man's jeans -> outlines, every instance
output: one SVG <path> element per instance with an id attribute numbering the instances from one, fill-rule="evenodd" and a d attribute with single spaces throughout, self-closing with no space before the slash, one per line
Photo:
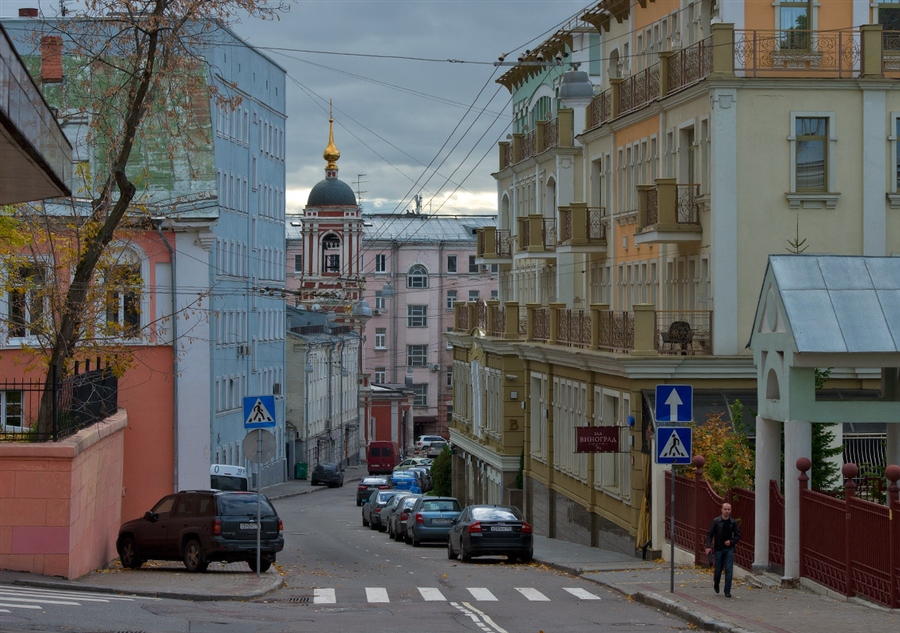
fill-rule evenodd
<path id="1" fill-rule="evenodd" d="M 723 567 L 725 571 L 725 585 L 724 590 L 725 594 L 730 594 L 732 582 L 734 555 L 734 547 L 728 547 L 724 549 L 715 549 L 714 583 L 717 588 L 719 585 Z"/>

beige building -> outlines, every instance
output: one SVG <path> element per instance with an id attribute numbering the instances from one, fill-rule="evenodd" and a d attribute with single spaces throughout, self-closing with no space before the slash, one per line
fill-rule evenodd
<path id="1" fill-rule="evenodd" d="M 900 7 L 896 3 L 856 1 L 843 3 L 672 1 L 625 3 L 608 0 L 591 5 L 497 80 L 512 92 L 514 131 L 499 147 L 497 225 L 480 232 L 478 262 L 500 264 L 500 300 L 485 309 L 457 305 L 454 345 L 454 384 L 476 387 L 456 390 L 451 438 L 456 446 L 455 491 L 464 501 L 520 502 L 539 534 L 631 552 L 650 541 L 657 550 L 661 544 L 662 469 L 654 463 L 655 397 L 657 384 L 690 384 L 694 390 L 694 421 L 717 409 L 729 416 L 736 399 L 743 401 L 743 419 L 753 420 L 757 374 L 748 344 L 768 255 L 795 252 L 879 256 L 900 254 L 900 89 Z M 598 454 L 576 453 L 576 427 L 618 426 L 618 452 Z M 880 389 L 880 368 L 836 368 L 828 387 Z M 571 63 L 594 84 L 593 100 L 561 104 L 560 91 L 573 78 Z M 563 59 L 561 66 L 538 65 L 537 61 Z M 516 487 L 520 458 L 522 490 Z"/>

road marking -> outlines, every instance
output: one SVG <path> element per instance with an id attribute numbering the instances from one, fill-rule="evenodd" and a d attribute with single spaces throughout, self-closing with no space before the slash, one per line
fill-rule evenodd
<path id="1" fill-rule="evenodd" d="M 332 604 L 336 603 L 335 589 L 331 588 L 318 589 L 318 588 L 314 590 L 314 603 L 319 604 Z"/>
<path id="2" fill-rule="evenodd" d="M 478 627 L 486 633 L 509 633 L 498 625 L 488 616 L 467 602 L 463 602 L 461 606 L 455 603 L 450 604 L 458 609 L 473 620 Z"/>
<path id="3" fill-rule="evenodd" d="M 438 588 L 424 587 L 417 588 L 425 601 L 446 601 L 446 599 Z"/>
<path id="4" fill-rule="evenodd" d="M 0 603 L 0 607 L 18 608 L 25 609 L 33 609 L 40 610 L 43 608 L 39 605 L 23 604 L 14 604 Z M 9 613 L 11 612 L 6 609 L 2 609 L 2 612 Z"/>
<path id="5" fill-rule="evenodd" d="M 367 601 L 370 603 L 386 603 L 390 602 L 386 589 L 379 587 L 366 587 Z"/>
<path id="6" fill-rule="evenodd" d="M 522 588 L 514 588 L 530 601 L 549 601 L 550 599 L 545 595 L 539 591 L 533 588 L 528 587 Z"/>
<path id="7" fill-rule="evenodd" d="M 601 600 L 600 597 L 585 590 L 581 588 L 563 588 L 564 590 L 577 597 L 583 600 Z"/>
<path id="8" fill-rule="evenodd" d="M 498 600 L 492 592 L 486 588 L 468 588 L 468 590 L 476 600 L 481 601 L 496 601 Z"/>
<path id="9" fill-rule="evenodd" d="M 80 603 L 72 601 L 52 600 L 41 598 L 33 598 L 15 597 L 8 595 L 4 595 L 2 600 L 16 602 L 38 603 L 45 604 L 63 605 L 74 606 L 80 606 Z"/>

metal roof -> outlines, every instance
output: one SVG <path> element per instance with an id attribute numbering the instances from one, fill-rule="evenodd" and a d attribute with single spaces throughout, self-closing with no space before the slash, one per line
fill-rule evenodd
<path id="1" fill-rule="evenodd" d="M 394 214 L 392 215 L 363 215 L 363 242 L 381 241 L 388 242 L 399 242 L 408 244 L 450 242 L 474 243 L 476 239 L 475 230 L 489 226 L 497 226 L 497 215 L 440 215 Z M 302 216 L 292 215 L 286 219 L 286 239 L 299 241 L 302 237 Z"/>
<path id="2" fill-rule="evenodd" d="M 856 353 L 865 352 L 900 352 L 900 257 L 823 256 L 801 255 L 774 255 L 769 257 L 769 266 L 774 277 L 798 352 Z"/>

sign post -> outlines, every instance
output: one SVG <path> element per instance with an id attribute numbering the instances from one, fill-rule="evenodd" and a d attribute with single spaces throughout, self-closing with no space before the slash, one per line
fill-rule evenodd
<path id="1" fill-rule="evenodd" d="M 692 440 L 692 428 L 686 427 L 659 426 L 656 431 L 657 464 L 671 464 L 670 521 L 670 593 L 674 593 L 675 514 L 675 464 L 691 464 Z M 657 385 L 656 390 L 655 415 L 657 422 L 691 422 L 693 417 L 692 408 L 693 389 L 691 385 Z"/>
<path id="2" fill-rule="evenodd" d="M 261 512 L 261 465 L 263 460 L 264 444 L 266 445 L 266 459 L 268 460 L 274 457 L 274 435 L 263 429 L 276 427 L 274 395 L 261 395 L 243 397 L 244 428 L 252 431 L 245 438 L 243 445 L 244 454 L 251 461 L 257 461 L 257 530 L 256 571 L 257 579 L 260 575 L 261 555 L 261 533 L 262 529 Z M 249 442 L 253 433 L 255 429 L 256 441 L 256 454 L 252 458 L 253 450 L 246 450 L 253 445 Z M 267 441 L 264 435 L 272 439 Z"/>

